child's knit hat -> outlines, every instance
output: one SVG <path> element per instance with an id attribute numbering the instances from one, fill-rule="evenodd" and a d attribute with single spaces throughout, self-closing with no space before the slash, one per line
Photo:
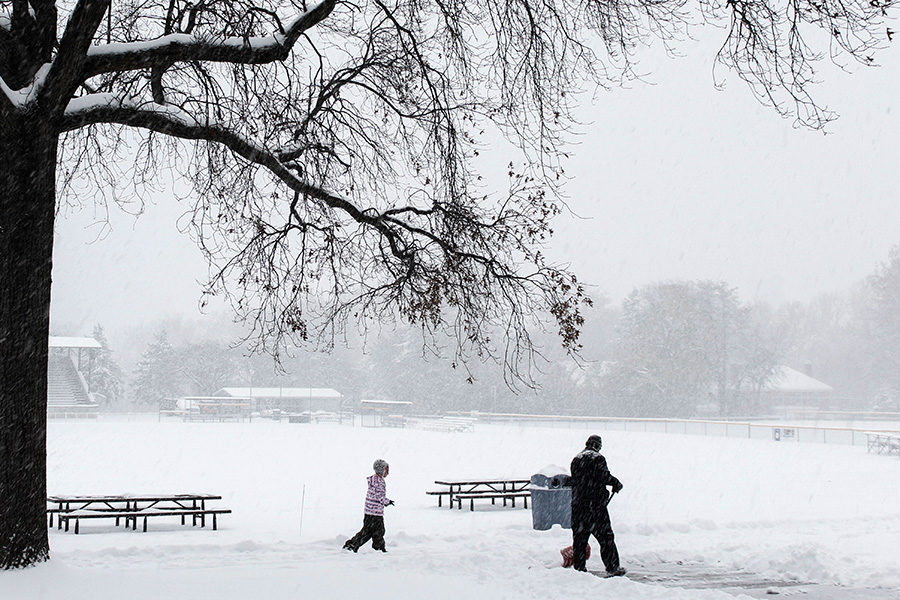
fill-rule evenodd
<path id="1" fill-rule="evenodd" d="M 384 475 L 389 463 L 382 459 L 378 459 L 374 462 L 373 467 L 375 473 L 381 476 L 385 476 Z"/>

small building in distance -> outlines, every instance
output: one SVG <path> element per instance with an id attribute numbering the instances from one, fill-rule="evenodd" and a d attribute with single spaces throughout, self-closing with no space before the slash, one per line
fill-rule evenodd
<path id="1" fill-rule="evenodd" d="M 278 410 L 288 413 L 312 413 L 323 412 L 339 414 L 343 411 L 344 396 L 334 389 L 328 388 L 246 387 L 224 387 L 213 394 L 217 397 L 251 398 L 252 410 L 259 412 Z"/>
<path id="2" fill-rule="evenodd" d="M 784 365 L 778 365 L 773 376 L 762 389 L 760 394 L 762 407 L 774 413 L 782 413 L 796 409 L 810 409 L 823 410 L 831 408 L 835 397 L 833 388 L 825 383 L 809 375 Z"/>

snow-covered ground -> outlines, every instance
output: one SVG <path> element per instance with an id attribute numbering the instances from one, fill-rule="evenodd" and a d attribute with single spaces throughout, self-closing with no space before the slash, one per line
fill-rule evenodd
<path id="1" fill-rule="evenodd" d="M 154 419 L 51 422 L 49 430 L 49 492 L 63 494 L 206 492 L 221 494 L 233 514 L 222 516 L 219 531 L 181 526 L 176 519 L 151 521 L 148 533 L 123 530 L 103 522 L 83 523 L 80 535 L 51 530 L 52 561 L 39 567 L 0 575 L 1 599 L 211 598 L 222 599 L 440 598 L 540 599 L 608 597 L 624 600 L 651 598 L 734 598 L 723 590 L 678 589 L 621 578 L 603 579 L 557 567 L 560 548 L 571 544 L 568 530 L 533 531 L 530 510 L 476 505 L 475 512 L 441 509 L 425 493 L 437 478 L 527 477 L 549 464 L 566 465 L 584 443 L 586 430 L 478 424 L 472 434 L 269 422 L 237 423 L 158 422 Z M 749 570 L 770 581 L 790 580 L 871 589 L 882 599 L 900 591 L 900 459 L 866 454 L 865 448 L 648 433 L 606 432 L 603 447 L 612 471 L 626 486 L 610 507 L 623 564 L 640 572 L 677 571 L 678 560 L 697 569 Z M 378 456 L 391 462 L 387 494 L 397 502 L 386 511 L 388 555 L 365 548 L 355 555 L 341 550 L 341 544 L 361 526 L 365 478 Z M 602 568 L 596 551 L 588 568 Z"/>

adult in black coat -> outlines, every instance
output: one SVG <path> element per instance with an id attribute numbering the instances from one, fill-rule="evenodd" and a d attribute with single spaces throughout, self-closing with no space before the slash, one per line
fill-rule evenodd
<path id="1" fill-rule="evenodd" d="M 600 453 L 602 441 L 599 435 L 591 435 L 586 442 L 586 446 L 571 462 L 569 484 L 572 488 L 572 520 L 574 568 L 581 571 L 586 571 L 586 549 L 589 538 L 592 534 L 599 543 L 602 561 L 609 575 L 622 575 L 626 571 L 620 567 L 618 553 L 607 507 L 610 496 L 606 486 L 612 487 L 614 492 L 620 491 L 623 487 L 620 481 L 609 472 L 606 460 Z"/>

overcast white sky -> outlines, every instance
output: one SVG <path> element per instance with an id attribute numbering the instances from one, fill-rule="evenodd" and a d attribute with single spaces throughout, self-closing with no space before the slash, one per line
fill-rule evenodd
<path id="1" fill-rule="evenodd" d="M 652 84 L 634 83 L 625 89 L 599 93 L 592 105 L 583 108 L 584 130 L 569 169 L 571 206 L 583 219 L 565 215 L 557 224 L 553 255 L 570 262 L 582 279 L 617 302 L 636 286 L 663 279 L 720 278 L 738 287 L 745 300 L 806 300 L 821 292 L 840 290 L 871 273 L 893 245 L 900 244 L 900 168 L 900 116 L 894 105 L 900 94 L 900 50 L 897 43 L 880 57 L 882 68 L 828 73 L 826 83 L 817 88 L 817 97 L 842 115 L 826 134 L 797 129 L 769 108 L 761 106 L 732 74 L 724 92 L 713 88 L 711 47 L 686 47 L 687 58 L 645 60 Z M 114 214 L 112 233 L 95 243 L 89 211 L 61 218 L 57 225 L 52 316 L 70 335 L 88 333 L 96 321 L 110 329 L 151 322 L 163 316 L 198 314 L 199 285 L 206 271 L 198 250 L 176 228 L 176 219 L 184 209 L 164 196 L 139 219 Z"/>
<path id="2" fill-rule="evenodd" d="M 636 285 L 664 278 L 721 278 L 739 287 L 744 298 L 774 301 L 805 300 L 820 292 L 841 289 L 872 272 L 893 245 L 900 244 L 900 205 L 898 201 L 900 141 L 900 117 L 894 106 L 900 90 L 900 53 L 893 47 L 882 68 L 849 76 L 836 71 L 818 91 L 818 97 L 840 112 L 842 117 L 829 128 L 830 135 L 798 129 L 755 101 L 740 81 L 731 75 L 726 91 L 716 91 L 710 84 L 709 55 L 702 60 L 669 61 L 652 75 L 656 84 L 613 93 L 593 107 L 594 127 L 586 134 L 574 168 L 575 178 L 570 188 L 576 208 L 591 220 L 564 226 L 560 247 L 569 251 L 579 271 L 618 300 Z"/>

